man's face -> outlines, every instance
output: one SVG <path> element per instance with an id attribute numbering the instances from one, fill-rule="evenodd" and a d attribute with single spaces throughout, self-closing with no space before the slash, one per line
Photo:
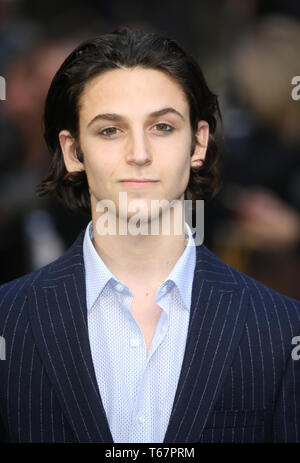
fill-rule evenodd
<path id="1" fill-rule="evenodd" d="M 189 117 L 189 106 L 184 93 L 179 85 L 167 75 L 161 71 L 136 67 L 131 69 L 121 69 L 110 71 L 96 77 L 87 84 L 79 102 L 79 141 L 84 160 L 82 167 L 86 172 L 90 191 L 92 211 L 99 200 L 111 200 L 116 204 L 117 214 L 122 213 L 119 209 L 119 192 L 127 192 L 127 205 L 134 199 L 142 200 L 150 211 L 150 199 L 173 201 L 177 199 L 183 200 L 190 174 L 192 133 Z M 157 182 L 143 184 L 123 183 L 123 179 L 152 179 Z M 68 171 L 78 169 L 79 164 L 72 163 L 63 149 L 66 164 Z M 152 114 L 166 109 L 164 114 Z"/>

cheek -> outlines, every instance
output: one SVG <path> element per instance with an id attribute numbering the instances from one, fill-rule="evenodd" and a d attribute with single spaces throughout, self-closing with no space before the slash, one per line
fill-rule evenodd
<path id="1" fill-rule="evenodd" d="M 88 178 L 92 179 L 103 178 L 109 170 L 109 164 L 104 156 L 99 151 L 99 149 L 94 149 L 90 147 L 86 148 L 83 146 L 81 146 L 84 155 L 85 163 L 85 167 L 87 174 Z"/>
<path id="2" fill-rule="evenodd" d="M 190 152 L 187 148 L 186 143 L 181 146 L 178 144 L 175 149 L 169 150 L 160 165 L 164 174 L 165 180 L 168 184 L 171 189 L 176 190 L 180 190 L 185 187 L 188 182 L 190 173 Z"/>
<path id="3" fill-rule="evenodd" d="M 86 163 L 86 170 L 89 170 L 90 176 L 94 177 L 109 178 L 113 173 L 116 168 L 116 157 L 112 155 L 114 155 L 114 151 L 104 146 L 99 146 L 98 140 L 93 141 L 89 140 L 88 143 L 82 143 L 81 148 L 85 156 Z"/>
<path id="4" fill-rule="evenodd" d="M 180 160 L 181 161 L 176 164 L 176 174 L 179 178 L 179 183 L 186 182 L 188 179 L 190 171 L 190 156 L 189 152 L 186 151 L 184 156 L 181 155 Z"/>
<path id="5" fill-rule="evenodd" d="M 85 163 L 86 172 L 87 174 L 88 180 L 93 182 L 94 184 L 97 179 L 99 179 L 98 180 L 102 178 L 104 173 L 103 165 L 101 169 L 101 166 L 99 160 L 100 159 L 91 159 L 89 158 Z"/>

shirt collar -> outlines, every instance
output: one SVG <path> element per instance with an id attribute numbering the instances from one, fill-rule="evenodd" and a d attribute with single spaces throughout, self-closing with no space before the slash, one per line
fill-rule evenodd
<path id="1" fill-rule="evenodd" d="M 184 251 L 179 258 L 166 279 L 165 282 L 170 281 L 174 283 L 179 290 L 181 296 L 186 308 L 189 310 L 190 309 L 193 280 L 196 263 L 196 252 L 195 243 L 192 232 L 188 224 L 185 221 L 185 233 L 187 241 L 187 245 Z"/>
<path id="2" fill-rule="evenodd" d="M 117 283 L 121 283 L 107 267 L 97 252 L 92 242 L 93 234 L 92 221 L 90 221 L 86 229 L 83 242 L 83 254 L 85 269 L 87 307 L 88 311 L 92 308 L 101 293 L 110 280 L 113 280 Z M 179 258 L 166 279 L 159 287 L 158 295 L 161 288 L 169 281 L 176 285 L 180 293 L 186 309 L 190 309 L 192 286 L 194 273 L 196 262 L 196 252 L 194 238 L 189 226 L 185 221 L 185 233 L 187 241 L 187 245 L 184 251 Z"/>
<path id="3" fill-rule="evenodd" d="M 108 282 L 112 279 L 116 279 L 114 275 L 110 271 L 101 258 L 97 252 L 92 242 L 93 234 L 92 221 L 90 221 L 87 226 L 84 237 L 83 244 L 83 254 L 85 270 L 86 284 L 86 289 L 87 307 L 88 311 L 92 308 L 98 297 L 101 293 Z"/>

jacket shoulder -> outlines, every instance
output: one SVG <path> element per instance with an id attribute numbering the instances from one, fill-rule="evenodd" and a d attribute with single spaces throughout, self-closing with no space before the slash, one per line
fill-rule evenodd
<path id="1" fill-rule="evenodd" d="M 2 324 L 2 321 L 6 319 L 7 315 L 12 311 L 22 306 L 26 300 L 28 292 L 32 285 L 39 281 L 42 275 L 49 265 L 44 267 L 40 269 L 0 285 L 0 328 Z"/>
<path id="2" fill-rule="evenodd" d="M 81 232 L 79 236 L 68 250 L 61 256 L 52 262 L 39 269 L 15 279 L 4 284 L 0 285 L 0 328 L 3 321 L 11 311 L 15 310 L 19 311 L 23 306 L 25 302 L 29 291 L 32 287 L 39 285 L 54 269 L 61 269 L 62 271 L 67 268 L 69 264 L 77 261 L 81 263 L 82 261 L 82 246 L 83 232 Z"/>

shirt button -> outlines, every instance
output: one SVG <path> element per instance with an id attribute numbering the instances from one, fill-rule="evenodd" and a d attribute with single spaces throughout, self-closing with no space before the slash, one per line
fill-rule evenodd
<path id="1" fill-rule="evenodd" d="M 145 418 L 143 417 L 138 417 L 138 421 L 143 424 L 144 422 L 145 424 Z"/>
<path id="2" fill-rule="evenodd" d="M 115 286 L 115 288 L 118 292 L 122 292 L 123 290 L 123 285 L 119 283 Z"/>
<path id="3" fill-rule="evenodd" d="M 139 339 L 133 338 L 131 339 L 130 340 L 130 345 L 133 347 L 137 347 L 141 344 L 140 343 Z"/>

